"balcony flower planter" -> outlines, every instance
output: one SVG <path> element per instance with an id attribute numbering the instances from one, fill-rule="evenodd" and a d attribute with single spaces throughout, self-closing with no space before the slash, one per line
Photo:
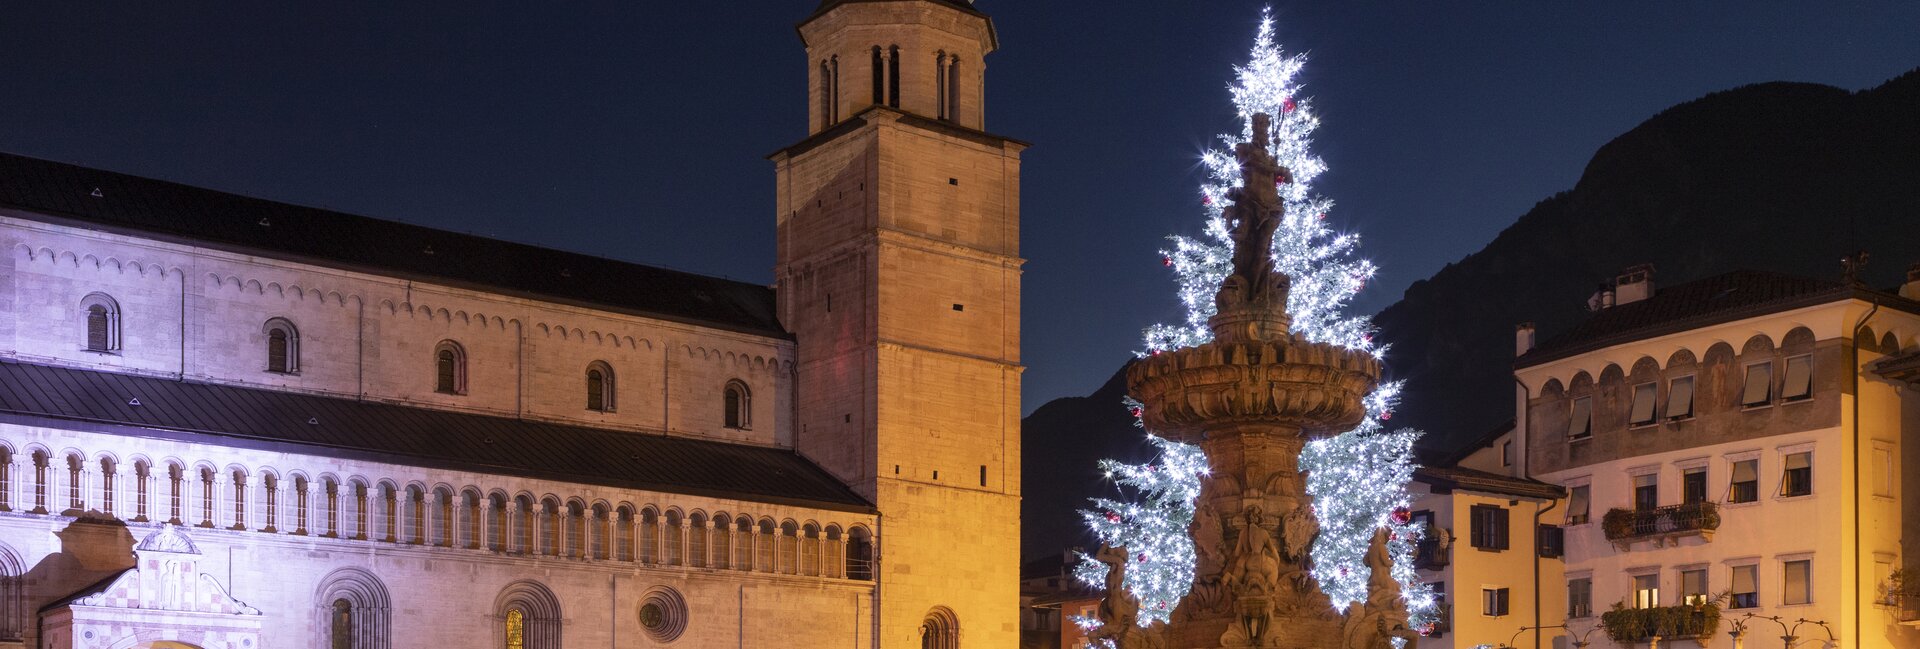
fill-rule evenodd
<path id="1" fill-rule="evenodd" d="M 1701 604 L 1636 609 L 1627 607 L 1624 603 L 1615 603 L 1610 611 L 1602 614 L 1602 625 L 1611 640 L 1624 644 L 1639 642 L 1655 636 L 1670 639 L 1695 639 L 1703 642 L 1712 636 L 1719 626 L 1722 596 Z"/>
<path id="2" fill-rule="evenodd" d="M 1709 541 L 1721 522 L 1717 504 L 1708 502 L 1675 505 L 1643 510 L 1614 508 L 1608 511 L 1602 519 L 1602 527 L 1606 537 L 1624 552 L 1636 541 L 1651 541 L 1658 547 L 1670 544 L 1677 545 L 1680 539 L 1689 536 L 1699 536 Z"/>

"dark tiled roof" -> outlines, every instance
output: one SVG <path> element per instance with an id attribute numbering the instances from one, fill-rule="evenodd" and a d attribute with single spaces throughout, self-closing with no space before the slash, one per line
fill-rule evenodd
<path id="1" fill-rule="evenodd" d="M 1434 464 L 1440 466 L 1453 466 L 1479 450 L 1490 447 L 1498 438 L 1514 430 L 1515 426 L 1514 420 L 1510 419 L 1496 427 L 1489 430 L 1471 441 L 1456 448 L 1440 452 L 1433 456 L 1435 460 Z"/>
<path id="2" fill-rule="evenodd" d="M 1875 373 L 1887 379 L 1901 381 L 1920 386 L 1920 348 L 1907 352 L 1886 357 L 1875 362 L 1872 369 Z"/>
<path id="3" fill-rule="evenodd" d="M 789 337 L 777 320 L 773 291 L 768 287 L 313 208 L 303 207 L 0 152 L 0 205 L 53 217 L 75 225 L 288 260 L 446 284 L 777 337 Z"/>
<path id="4" fill-rule="evenodd" d="M 871 505 L 822 469 L 789 450 L 455 412 L 322 396 L 0 361 L 0 413 L 101 426 L 104 431 L 274 450 L 685 494 L 823 507 L 849 511 L 869 511 Z"/>
<path id="5" fill-rule="evenodd" d="M 1414 476 L 1414 480 L 1445 490 L 1461 489 L 1524 497 L 1549 499 L 1563 497 L 1566 491 L 1559 486 L 1525 478 L 1518 478 L 1495 473 L 1459 467 L 1417 467 Z"/>
<path id="6" fill-rule="evenodd" d="M 1761 271 L 1742 270 L 1663 288 L 1648 299 L 1603 309 L 1568 330 L 1549 339 L 1515 361 L 1518 368 L 1530 366 L 1621 343 L 1796 308 L 1854 298 L 1896 305 L 1905 310 L 1920 312 L 1920 305 L 1888 294 L 1850 286 L 1836 281 L 1819 280 Z"/>

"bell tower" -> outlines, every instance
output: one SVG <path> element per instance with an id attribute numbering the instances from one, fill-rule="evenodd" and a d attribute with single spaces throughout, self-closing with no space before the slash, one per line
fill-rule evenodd
<path id="1" fill-rule="evenodd" d="M 772 155 L 777 175 L 777 291 L 781 320 L 798 338 L 796 448 L 874 502 L 878 509 L 874 645 L 881 647 L 1009 647 L 1018 645 L 1020 374 L 1019 156 L 1026 144 L 984 131 L 984 57 L 998 46 L 992 21 L 965 0 L 826 0 L 798 27 L 807 53 L 809 137 Z"/>

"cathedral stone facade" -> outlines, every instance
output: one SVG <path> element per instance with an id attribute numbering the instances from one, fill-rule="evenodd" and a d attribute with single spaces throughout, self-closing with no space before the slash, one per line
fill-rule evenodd
<path id="1" fill-rule="evenodd" d="M 244 197 L 0 153 L 0 647 L 85 648 L 692 647 L 1004 647 L 1018 643 L 1019 362 L 1018 162 L 1023 143 L 984 132 L 983 57 L 997 46 L 991 20 L 961 0 L 827 0 L 800 24 L 810 75 L 810 136 L 776 153 L 777 286 L 763 287 Z"/>

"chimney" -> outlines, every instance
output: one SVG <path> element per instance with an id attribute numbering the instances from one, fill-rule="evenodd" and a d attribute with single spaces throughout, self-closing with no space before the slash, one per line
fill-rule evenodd
<path id="1" fill-rule="evenodd" d="M 1648 299 L 1654 294 L 1653 276 L 1654 268 L 1651 263 L 1631 266 L 1623 270 L 1617 279 L 1615 285 L 1616 304 L 1623 305 Z"/>
<path id="2" fill-rule="evenodd" d="M 1536 333 L 1534 324 L 1530 322 L 1523 322 L 1516 326 L 1515 341 L 1516 356 L 1521 356 L 1534 349 L 1536 341 Z"/>
<path id="3" fill-rule="evenodd" d="M 1909 266 L 1904 283 L 1900 287 L 1898 293 L 1900 297 L 1912 300 L 1920 300 L 1920 261 Z"/>
<path id="4" fill-rule="evenodd" d="M 1597 287 L 1595 292 L 1588 298 L 1587 307 L 1590 312 L 1595 312 L 1614 306 L 1614 292 L 1612 286 L 1602 281 Z"/>

